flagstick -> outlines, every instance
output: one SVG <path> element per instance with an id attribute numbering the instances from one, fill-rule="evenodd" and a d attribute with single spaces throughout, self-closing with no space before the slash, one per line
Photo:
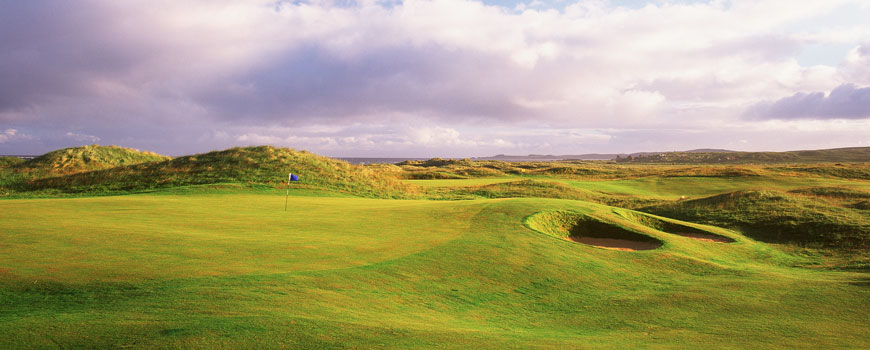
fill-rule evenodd
<path id="1" fill-rule="evenodd" d="M 288 180 L 286 189 L 285 200 L 285 213 L 287 210 L 287 205 L 289 194 L 289 186 L 291 182 L 292 178 L 292 173 L 288 173 Z"/>
<path id="2" fill-rule="evenodd" d="M 287 210 L 287 202 L 289 195 L 289 188 L 286 189 L 285 202 L 285 213 Z M 289 187 L 289 182 L 288 185 Z"/>

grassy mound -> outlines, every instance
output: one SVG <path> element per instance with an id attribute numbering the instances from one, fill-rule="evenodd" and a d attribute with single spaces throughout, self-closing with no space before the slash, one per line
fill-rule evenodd
<path id="1" fill-rule="evenodd" d="M 800 194 L 817 197 L 840 201 L 863 200 L 870 199 L 870 192 L 851 188 L 835 186 L 821 186 L 819 187 L 815 187 L 796 189 L 788 192 L 791 193 Z"/>
<path id="2" fill-rule="evenodd" d="M 709 231 L 698 228 L 673 221 L 634 212 L 620 211 L 620 215 L 634 221 L 659 231 L 691 238 L 722 243 L 731 243 L 736 241 L 734 239 L 713 233 Z"/>
<path id="3" fill-rule="evenodd" d="M 30 160 L 19 163 L 16 167 L 18 171 L 29 172 L 46 176 L 70 174 L 80 172 L 107 169 L 121 166 L 138 164 L 150 162 L 167 161 L 169 157 L 150 152 L 116 146 L 89 145 L 78 147 L 62 149 L 50 152 Z"/>
<path id="4" fill-rule="evenodd" d="M 14 157 L 12 157 L 0 156 L 0 168 L 5 168 L 17 165 L 22 163 L 26 161 L 25 160 L 20 158 Z"/>
<path id="5" fill-rule="evenodd" d="M 862 248 L 870 246 L 870 221 L 865 213 L 857 209 L 849 208 L 819 197 L 803 195 L 798 193 L 844 193 L 833 189 L 809 189 L 793 193 L 768 190 L 743 190 L 694 200 L 682 201 L 643 208 L 642 211 L 681 220 L 708 224 L 736 229 L 753 238 L 767 242 L 782 243 L 791 243 L 850 248 Z"/>
<path id="6" fill-rule="evenodd" d="M 567 199 L 584 200 L 592 197 L 585 191 L 579 190 L 560 183 L 549 181 L 525 180 L 514 181 L 476 186 L 459 187 L 452 189 L 452 194 L 460 196 L 465 195 L 469 195 L 474 197 L 491 198 L 548 198 Z"/>
<path id="7" fill-rule="evenodd" d="M 299 175 L 302 182 L 292 187 L 323 189 L 369 197 L 388 198 L 404 198 L 415 195 L 416 187 L 399 181 L 392 177 L 376 173 L 364 167 L 302 151 L 268 146 L 236 148 L 177 158 L 161 162 L 116 167 L 111 169 L 79 173 L 59 177 L 38 179 L 24 184 L 18 189 L 25 191 L 58 191 L 64 193 L 99 193 L 138 192 L 180 186 L 229 183 L 277 186 L 285 181 L 289 172 Z"/>
<path id="8" fill-rule="evenodd" d="M 407 179 L 461 179 L 487 177 L 500 177 L 512 175 L 556 176 L 563 177 L 612 177 L 621 171 L 611 166 L 606 166 L 601 162 L 571 161 L 522 161 L 514 162 L 491 160 L 482 160 L 473 161 L 466 159 L 461 160 L 434 158 L 426 161 L 405 161 L 396 164 L 403 172 L 401 176 Z"/>
<path id="9" fill-rule="evenodd" d="M 433 158 L 425 161 L 405 161 L 396 164 L 402 172 L 401 176 L 406 179 L 460 179 L 486 177 L 496 177 L 505 176 L 504 167 L 498 164 L 502 162 L 474 162 L 467 159 L 458 160 L 454 159 Z"/>
<path id="10" fill-rule="evenodd" d="M 792 165 L 779 167 L 770 167 L 770 170 L 791 176 L 816 176 L 847 179 L 851 179 L 870 180 L 870 163 L 864 161 L 863 163 L 831 164 Z"/>
<path id="11" fill-rule="evenodd" d="M 556 210 L 539 212 L 523 220 L 527 227 L 554 237 L 565 239 L 581 243 L 611 248 L 624 248 L 632 250 L 645 250 L 659 248 L 663 243 L 655 238 L 629 230 L 617 224 L 603 221 L 594 217 L 570 211 Z"/>
<path id="12" fill-rule="evenodd" d="M 498 198 L 547 198 L 579 200 L 628 208 L 635 208 L 653 205 L 663 201 L 652 198 L 604 192 L 574 187 L 560 182 L 552 181 L 525 179 L 527 180 L 510 181 L 474 186 L 462 186 L 442 188 L 437 188 L 430 190 L 430 196 L 440 199 Z"/>

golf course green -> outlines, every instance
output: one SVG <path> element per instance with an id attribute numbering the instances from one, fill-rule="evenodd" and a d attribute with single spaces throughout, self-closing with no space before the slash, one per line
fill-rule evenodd
<path id="1" fill-rule="evenodd" d="M 511 349 L 717 348 L 870 349 L 870 276 L 866 240 L 870 211 L 860 207 L 870 182 L 861 178 L 772 174 L 749 177 L 630 177 L 611 179 L 514 174 L 451 180 L 390 180 L 389 176 L 362 180 L 356 174 L 379 174 L 378 169 L 341 164 L 312 155 L 301 158 L 284 148 L 230 150 L 226 157 L 249 156 L 264 179 L 275 173 L 274 182 L 216 179 L 213 184 L 184 181 L 186 174 L 196 174 L 196 160 L 178 158 L 102 169 L 26 177 L 19 163 L 5 166 L 4 199 L 0 199 L 0 349 L 64 349 L 95 348 L 162 349 L 282 348 L 301 349 L 442 348 Z M 760 231 L 744 230 L 751 222 L 771 223 L 730 207 L 750 201 L 765 209 L 777 204 L 782 212 L 839 213 L 855 234 L 830 237 L 818 232 L 776 242 Z M 542 184 L 590 199 L 558 198 L 537 188 L 526 195 L 497 196 L 512 181 L 522 181 L 517 189 Z M 583 243 L 585 239 L 650 243 L 649 249 L 613 248 Z M 308 173 L 299 172 L 302 182 L 286 187 L 278 176 L 304 160 Z M 823 218 L 812 217 L 777 228 L 785 235 L 806 225 L 828 227 Z M 140 188 L 117 184 L 150 177 L 175 185 Z M 679 219 L 706 212 L 723 226 Z M 625 207 L 606 205 L 608 195 L 636 205 Z M 199 161 L 223 154 L 197 155 Z M 46 183 L 73 184 L 51 189 Z M 276 162 L 258 161 L 257 153 Z M 117 182 L 100 185 L 98 177 Z M 380 188 L 385 195 L 370 195 Z"/>

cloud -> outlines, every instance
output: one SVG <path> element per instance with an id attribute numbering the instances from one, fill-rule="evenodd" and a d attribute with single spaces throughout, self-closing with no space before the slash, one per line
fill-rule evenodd
<path id="1" fill-rule="evenodd" d="M 383 155 L 385 147 L 399 149 L 392 154 L 402 154 L 409 151 L 423 153 L 441 152 L 442 155 L 461 155 L 474 150 L 500 147 L 512 148 L 514 143 L 499 137 L 468 137 L 454 129 L 431 125 L 406 125 L 402 126 L 388 125 L 355 125 L 335 130 L 319 131 L 315 128 L 306 131 L 292 128 L 271 128 L 267 129 L 255 128 L 235 136 L 235 140 L 243 144 L 265 144 L 301 148 L 316 148 L 329 153 L 350 148 L 358 155 L 377 155 L 377 151 Z"/>
<path id="2" fill-rule="evenodd" d="M 870 85 L 870 42 L 862 45 L 854 47 L 848 54 L 843 62 L 842 73 L 845 76 L 851 81 L 863 85 Z"/>
<path id="3" fill-rule="evenodd" d="M 339 6 L 326 2 L 216 2 L 162 1 L 157 4 L 122 4 L 92 0 L 80 5 L 56 3 L 51 10 L 66 13 L 60 20 L 46 15 L 47 6 L 29 2 L 8 5 L 7 32 L 15 33 L 15 24 L 40 30 L 20 33 L 3 48 L 10 53 L 3 65 L 14 78 L 4 85 L 0 111 L 39 106 L 48 120 L 58 108 L 70 112 L 69 118 L 121 122 L 116 115 L 141 115 L 151 120 L 171 113 L 194 117 L 280 122 L 300 120 L 346 120 L 384 111 L 423 114 L 442 120 L 513 120 L 535 118 L 602 123 L 611 118 L 649 112 L 649 99 L 637 99 L 638 85 L 675 78 L 686 83 L 685 88 L 643 92 L 678 100 L 707 78 L 726 83 L 718 87 L 735 99 L 755 97 L 751 93 L 776 86 L 776 81 L 758 78 L 768 72 L 787 69 L 784 58 L 795 51 L 795 39 L 782 35 L 755 36 L 750 30 L 767 31 L 779 24 L 803 18 L 829 5 L 779 11 L 773 19 L 765 11 L 779 3 L 771 0 L 759 5 L 738 4 L 728 9 L 715 4 L 647 6 L 639 9 L 611 8 L 577 3 L 562 11 L 530 9 L 518 13 L 472 1 L 408 1 L 388 7 L 375 2 L 353 2 Z M 107 107 L 108 113 L 94 113 L 90 108 L 95 102 Z M 529 104 L 521 101 L 561 101 L 553 105 Z M 737 20 L 748 25 L 736 31 L 731 24 Z M 747 81 L 768 82 L 748 89 Z M 761 61 L 766 70 L 754 69 Z"/>
<path id="4" fill-rule="evenodd" d="M 69 132 L 68 132 L 64 135 L 68 138 L 79 142 L 88 142 L 95 143 L 100 141 L 101 139 L 100 138 L 96 136 L 77 133 Z"/>
<path id="5" fill-rule="evenodd" d="M 756 105 L 749 109 L 748 116 L 760 119 L 861 119 L 870 118 L 870 87 L 859 88 L 852 84 L 843 84 L 834 89 L 827 95 L 823 92 L 799 93 L 781 99 L 774 102 L 764 102 Z"/>
<path id="6" fill-rule="evenodd" d="M 7 129 L 1 133 L 0 134 L 0 143 L 3 143 L 12 138 L 16 136 L 17 132 L 17 130 L 13 129 Z"/>
<path id="7" fill-rule="evenodd" d="M 12 141 L 32 140 L 33 136 L 27 134 L 23 134 L 19 132 L 19 131 L 15 129 L 10 128 L 0 132 L 0 143 L 4 143 Z"/>
<path id="8" fill-rule="evenodd" d="M 279 143 L 335 153 L 393 147 L 400 151 L 431 152 L 467 149 L 547 152 L 546 147 L 568 147 L 577 140 L 561 132 L 549 137 L 528 135 L 528 130 L 585 130 L 588 142 L 603 142 L 598 130 L 692 128 L 703 131 L 711 125 L 739 125 L 745 107 L 806 91 L 829 91 L 847 83 L 870 86 L 870 49 L 856 44 L 840 64 L 802 67 L 795 58 L 808 43 L 851 44 L 870 30 L 864 21 L 842 22 L 835 27 L 825 25 L 801 26 L 847 10 L 857 13 L 870 11 L 861 1 L 835 0 L 795 6 L 786 0 L 685 2 L 650 2 L 634 7 L 618 7 L 607 1 L 559 2 L 559 6 L 495 6 L 468 0 L 421 1 L 230 1 L 158 0 L 147 2 L 85 0 L 78 2 L 0 1 L 0 123 L 20 127 L 44 140 L 33 147 L 49 148 L 94 139 L 175 154 L 207 150 L 239 143 Z M 313 132 L 313 128 L 341 130 Z"/>

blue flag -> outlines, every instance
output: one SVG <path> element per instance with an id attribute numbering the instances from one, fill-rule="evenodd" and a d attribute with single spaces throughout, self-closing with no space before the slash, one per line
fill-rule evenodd
<path id="1" fill-rule="evenodd" d="M 289 179 L 291 181 L 299 181 L 299 177 L 298 176 L 294 174 L 290 174 Z"/>

